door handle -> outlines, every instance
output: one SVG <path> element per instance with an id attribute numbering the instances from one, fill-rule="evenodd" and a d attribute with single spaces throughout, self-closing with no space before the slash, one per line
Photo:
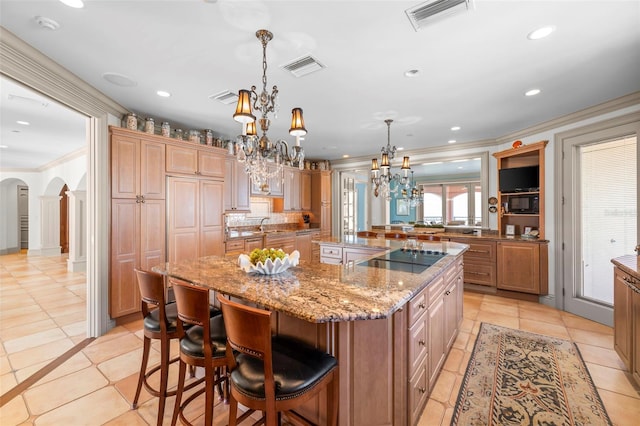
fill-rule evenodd
<path id="1" fill-rule="evenodd" d="M 616 241 L 616 240 L 612 238 L 610 241 L 611 243 L 615 243 Z"/>

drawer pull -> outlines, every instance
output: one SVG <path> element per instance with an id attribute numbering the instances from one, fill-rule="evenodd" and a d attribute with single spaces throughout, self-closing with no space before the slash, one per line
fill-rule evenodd
<path id="1" fill-rule="evenodd" d="M 425 346 L 425 341 L 423 340 L 419 340 L 418 344 L 422 346 Z"/>
<path id="2" fill-rule="evenodd" d="M 421 303 L 417 306 L 421 309 L 425 309 L 426 307 L 427 306 L 423 303 Z"/>
<path id="3" fill-rule="evenodd" d="M 445 296 L 446 294 L 447 296 L 451 294 L 451 292 L 452 291 L 448 290 L 445 292 Z"/>
<path id="4" fill-rule="evenodd" d="M 424 394 L 426 391 L 427 390 L 423 387 L 419 387 L 418 390 L 420 393 Z"/>
<path id="5" fill-rule="evenodd" d="M 467 274 L 474 275 L 478 275 L 487 276 L 491 274 L 487 273 L 477 272 L 471 271 L 466 271 Z"/>
<path id="6" fill-rule="evenodd" d="M 473 249 L 469 249 L 468 252 L 477 253 L 489 253 L 489 251 L 485 250 L 479 250 Z"/>

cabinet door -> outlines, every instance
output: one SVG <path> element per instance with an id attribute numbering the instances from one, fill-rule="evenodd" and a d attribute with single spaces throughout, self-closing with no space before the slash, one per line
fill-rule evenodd
<path id="1" fill-rule="evenodd" d="M 167 145 L 166 150 L 166 168 L 167 172 L 186 174 L 192 175 L 196 174 L 198 165 L 198 150 L 191 148 L 181 148 L 171 145 Z"/>
<path id="2" fill-rule="evenodd" d="M 284 168 L 284 211 L 296 211 L 300 210 L 300 174 L 298 170 L 291 168 Z"/>
<path id="3" fill-rule="evenodd" d="M 260 249 L 264 248 L 264 243 L 263 238 L 250 238 L 252 239 L 247 239 L 245 240 L 244 249 L 247 253 L 249 253 L 255 249 Z"/>
<path id="4" fill-rule="evenodd" d="M 140 193 L 145 199 L 165 199 L 165 145 L 156 143 L 146 142 L 142 141 L 140 155 Z"/>
<path id="5" fill-rule="evenodd" d="M 110 317 L 115 318 L 137 312 L 141 309 L 141 299 L 134 268 L 138 266 L 138 249 L 139 245 L 138 238 L 140 231 L 140 211 L 138 199 L 113 199 L 111 206 L 111 262 L 109 299 Z"/>
<path id="6" fill-rule="evenodd" d="M 144 270 L 151 270 L 152 267 L 166 261 L 165 252 L 166 237 L 165 218 L 166 205 L 164 200 L 146 199 L 139 203 L 140 209 L 140 230 L 139 239 L 140 261 L 139 266 Z"/>
<path id="7" fill-rule="evenodd" d="M 198 257 L 199 228 L 199 218 L 198 197 L 199 187 L 197 179 L 191 178 L 170 177 L 168 180 L 168 197 L 169 201 L 168 222 L 168 237 L 167 235 L 168 258 L 169 262 L 176 262 L 186 259 L 192 259 Z"/>
<path id="8" fill-rule="evenodd" d="M 448 285 L 444 293 L 444 332 L 445 350 L 448 351 L 451 347 L 457 335 L 458 329 L 458 303 L 457 299 L 459 294 L 457 288 L 458 284 L 456 275 L 454 275 L 452 281 Z"/>
<path id="9" fill-rule="evenodd" d="M 277 174 L 269 180 L 270 195 L 277 197 L 284 197 L 283 172 Z M 274 169 L 271 166 L 270 169 Z"/>
<path id="10" fill-rule="evenodd" d="M 117 135 L 113 135 L 111 139 L 111 176 L 112 198 L 135 198 L 139 195 L 140 185 L 140 170 L 139 166 L 140 152 L 140 140 L 138 139 Z"/>
<path id="11" fill-rule="evenodd" d="M 236 162 L 235 158 L 227 158 L 225 162 L 224 192 L 223 197 L 223 206 L 225 211 L 231 211 L 235 208 L 234 198 L 235 188 L 235 184 L 234 180 L 236 167 Z"/>
<path id="12" fill-rule="evenodd" d="M 300 173 L 300 206 L 301 210 L 306 211 L 311 211 L 311 175 L 309 171 L 304 171 Z"/>
<path id="13" fill-rule="evenodd" d="M 235 209 L 238 211 L 250 211 L 250 192 L 249 188 L 250 184 L 250 179 L 248 174 L 244 170 L 244 166 L 240 164 L 239 165 L 236 160 L 234 175 L 235 193 Z"/>
<path id="14" fill-rule="evenodd" d="M 632 343 L 631 351 L 633 355 L 633 359 L 631 361 L 632 367 L 632 374 L 637 384 L 640 385 L 640 293 L 631 291 L 632 303 L 632 316 L 631 327 Z"/>
<path id="15" fill-rule="evenodd" d="M 497 286 L 499 289 L 530 293 L 535 294 L 540 294 L 540 244 L 530 243 L 506 242 L 501 241 L 497 243 Z"/>
<path id="16" fill-rule="evenodd" d="M 321 207 L 321 224 L 320 228 L 322 237 L 331 236 L 332 231 L 331 224 L 331 204 L 323 204 Z"/>
<path id="17" fill-rule="evenodd" d="M 627 369 L 632 369 L 631 361 L 632 357 L 631 348 L 632 322 L 631 320 L 632 300 L 632 291 L 625 283 L 623 278 L 627 275 L 616 267 L 614 271 L 614 348 L 625 365 Z"/>
<path id="18" fill-rule="evenodd" d="M 443 297 L 439 297 L 429 308 L 428 314 L 429 318 L 429 391 L 433 389 L 438 374 L 443 364 L 445 358 L 444 317 L 444 301 Z"/>
<path id="19" fill-rule="evenodd" d="M 331 172 L 327 171 L 323 171 L 321 174 L 321 199 L 322 203 L 331 203 Z"/>
<path id="20" fill-rule="evenodd" d="M 199 183 L 199 204 L 200 210 L 199 219 L 199 246 L 198 257 L 214 255 L 224 256 L 223 214 L 222 200 L 223 196 L 223 182 L 210 180 L 201 180 Z"/>
<path id="21" fill-rule="evenodd" d="M 302 234 L 296 236 L 296 244 L 295 249 L 300 252 L 300 259 L 306 261 L 311 262 L 311 234 Z"/>
<path id="22" fill-rule="evenodd" d="M 225 168 L 225 156 L 216 153 L 199 150 L 197 151 L 198 161 L 197 174 L 210 177 L 217 177 L 224 178 Z"/>

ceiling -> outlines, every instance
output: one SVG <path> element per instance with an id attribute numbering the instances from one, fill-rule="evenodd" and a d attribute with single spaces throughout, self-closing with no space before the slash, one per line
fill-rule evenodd
<path id="1" fill-rule="evenodd" d="M 269 131 L 270 137 L 294 141 L 288 134 L 291 108 L 303 107 L 307 134 L 303 144 L 308 158 L 337 159 L 344 157 L 375 156 L 387 141 L 386 118 L 392 118 L 391 144 L 410 150 L 447 145 L 451 139 L 462 148 L 466 142 L 499 138 L 522 129 L 640 90 L 640 1 L 509 1 L 475 0 L 471 9 L 433 22 L 416 32 L 404 11 L 423 1 L 234 1 L 226 0 L 134 1 L 85 1 L 85 8 L 73 9 L 56 0 L 1 0 L 0 24 L 129 110 L 183 128 L 214 129 L 218 135 L 229 139 L 240 133 L 240 124 L 232 119 L 235 106 L 210 99 L 210 95 L 262 85 L 262 48 L 254 32 L 263 27 L 275 33 L 267 48 L 267 87 L 278 85 L 280 113 Z M 11 122 L 18 104 L 7 99 L 9 82 L 2 80 L 2 145 L 19 146 L 27 131 Z M 53 107 L 36 107 L 42 120 L 53 117 L 45 134 L 31 140 L 39 151 L 59 146 L 62 133 Z M 280 67 L 309 53 L 326 68 L 298 78 Z M 546 24 L 556 29 L 548 38 L 530 41 L 526 34 Z M 126 87 L 108 82 L 103 76 L 106 72 L 130 78 L 135 85 Z M 45 17 L 59 23 L 57 31 L 43 28 L 35 17 Z M 533 88 L 541 89 L 540 95 L 528 97 L 523 94 Z M 158 89 L 172 93 L 167 99 L 155 95 Z M 407 70 L 420 70 L 414 78 L 404 77 Z M 9 149 L 1 150 L 3 168 L 9 166 L 4 159 Z"/>

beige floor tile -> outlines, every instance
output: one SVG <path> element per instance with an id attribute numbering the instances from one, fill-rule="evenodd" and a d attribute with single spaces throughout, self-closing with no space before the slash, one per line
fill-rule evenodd
<path id="1" fill-rule="evenodd" d="M 50 411 L 38 418 L 38 426 L 43 425 L 71 425 L 78 424 L 78 413 L 90 413 L 91 424 L 100 425 L 116 418 L 128 412 L 130 408 L 126 402 L 117 391 L 112 387 L 105 387 Z"/>
<path id="2" fill-rule="evenodd" d="M 107 379 L 111 382 L 116 382 L 139 371 L 142 357 L 142 345 L 140 344 L 138 350 L 134 350 L 112 358 L 98 364 L 98 368 Z M 154 351 L 150 351 L 149 362 L 148 366 L 154 366 L 160 363 L 160 354 Z"/>
<path id="3" fill-rule="evenodd" d="M 113 384 L 115 387 L 125 399 L 129 405 L 131 405 L 135 396 L 138 380 L 138 372 L 135 373 Z M 152 398 L 152 395 L 147 392 L 143 385 L 138 402 L 138 406 L 143 405 L 147 401 Z"/>
<path id="4" fill-rule="evenodd" d="M 581 329 L 577 329 L 566 327 L 570 335 L 572 340 L 579 343 L 584 343 L 605 348 L 612 349 L 613 347 L 613 336 L 611 335 L 603 334 L 595 332 L 588 331 Z"/>
<path id="5" fill-rule="evenodd" d="M 84 308 L 85 306 L 84 304 L 80 304 L 76 306 L 83 309 L 74 309 L 68 313 L 63 315 L 59 315 L 53 318 L 53 319 L 58 326 L 63 327 L 77 322 L 86 321 L 86 313 Z"/>
<path id="6" fill-rule="evenodd" d="M 561 312 L 563 320 L 568 328 L 580 329 L 592 332 L 613 335 L 613 328 L 572 314 L 567 312 Z"/>
<path id="7" fill-rule="evenodd" d="M 14 370 L 18 370 L 41 362 L 54 359 L 73 347 L 74 343 L 66 338 L 43 345 L 32 348 L 12 354 L 9 354 L 9 360 Z"/>
<path id="8" fill-rule="evenodd" d="M 456 374 L 456 378 L 452 391 L 449 401 L 449 405 L 450 407 L 454 407 L 456 403 L 461 387 L 464 376 L 463 374 Z"/>
<path id="9" fill-rule="evenodd" d="M 456 374 L 446 370 L 442 370 L 439 375 L 435 385 L 429 397 L 429 398 L 446 404 L 449 400 L 456 380 Z"/>
<path id="10" fill-rule="evenodd" d="M 66 335 L 70 337 L 73 336 L 86 336 L 86 331 L 87 327 L 85 321 L 81 321 L 73 323 L 63 326 L 62 325 L 62 329 Z"/>
<path id="11" fill-rule="evenodd" d="M 123 335 L 116 338 L 104 341 L 101 339 L 96 340 L 84 349 L 82 350 L 92 362 L 96 364 L 99 364 L 114 357 L 142 347 L 142 343 L 140 339 L 129 333 Z"/>
<path id="12" fill-rule="evenodd" d="M 29 322 L 2 330 L 2 340 L 5 342 L 27 336 L 33 335 L 37 333 L 53 329 L 58 327 L 56 323 L 50 318 L 46 318 L 38 321 Z"/>
<path id="13" fill-rule="evenodd" d="M 638 419 L 640 419 L 640 399 L 622 395 L 603 389 L 599 389 L 598 391 L 607 412 L 612 422 L 616 426 L 629 426 L 638 425 Z"/>
<path id="14" fill-rule="evenodd" d="M 640 396 L 633 386 L 630 381 L 630 377 L 620 370 L 586 362 L 587 367 L 595 385 L 599 389 L 605 389 L 620 394 L 636 398 L 640 398 Z"/>
<path id="15" fill-rule="evenodd" d="M 470 333 L 466 332 L 460 331 L 453 344 L 454 349 L 455 348 L 464 349 L 466 346 L 470 337 Z"/>
<path id="16" fill-rule="evenodd" d="M 80 352 L 74 355 L 68 360 L 38 381 L 38 385 L 46 383 L 74 372 L 85 369 L 91 366 L 92 364 L 85 355 Z M 16 372 L 16 376 L 19 382 L 22 382 L 51 362 L 52 361 L 48 360 L 22 369 Z"/>
<path id="17" fill-rule="evenodd" d="M 626 368 L 616 352 L 612 349 L 604 348 L 583 343 L 576 343 L 585 362 L 596 364 L 607 367 L 614 368 L 621 370 L 625 370 Z"/>
<path id="18" fill-rule="evenodd" d="M 520 318 L 520 329 L 534 333 L 565 339 L 569 339 L 571 338 L 565 326 L 563 325 L 558 325 L 540 321 L 522 318 Z"/>
<path id="19" fill-rule="evenodd" d="M 23 306 L 22 307 L 0 311 L 0 326 L 3 327 L 12 326 L 7 324 L 11 319 L 18 317 L 28 318 L 28 315 L 32 314 L 41 313 L 42 309 L 39 305 L 35 305 L 31 305 Z M 24 319 L 20 320 L 20 322 L 24 323 Z M 46 318 L 46 312 L 45 315 Z"/>
<path id="20" fill-rule="evenodd" d="M 28 420 L 30 416 L 22 396 L 18 396 L 10 401 L 6 404 L 0 408 L 0 424 L 9 426 L 10 425 L 19 425 Z"/>
<path id="21" fill-rule="evenodd" d="M 12 370 L 11 366 L 8 359 L 6 355 L 2 355 L 1 357 L 0 355 L 0 375 L 3 375 L 11 372 Z"/>
<path id="22" fill-rule="evenodd" d="M 450 351 L 450 352 L 446 359 L 444 364 L 443 369 L 455 373 L 459 371 L 461 363 L 465 353 L 463 349 L 459 349 L 454 346 Z"/>
<path id="23" fill-rule="evenodd" d="M 148 423 L 138 414 L 137 410 L 130 410 L 110 421 L 106 422 L 103 426 L 148 426 Z"/>
<path id="24" fill-rule="evenodd" d="M 514 329 L 518 329 L 519 325 L 519 318 L 516 316 L 504 316 L 498 313 L 495 313 L 480 311 L 477 317 L 477 321 L 481 322 L 485 322 L 510 328 Z"/>
<path id="25" fill-rule="evenodd" d="M 39 415 L 47 412 L 90 394 L 108 385 L 108 381 L 94 366 L 89 368 L 77 371 L 46 383 L 32 387 L 24 393 L 25 400 L 32 414 Z M 125 400 L 118 394 L 119 398 L 126 405 Z"/>
<path id="26" fill-rule="evenodd" d="M 490 302 L 484 301 L 480 306 L 480 313 L 489 313 L 496 314 L 504 316 L 508 316 L 517 317 L 519 314 L 519 309 L 517 304 L 512 305 L 508 305 L 501 303 Z"/>
<path id="27" fill-rule="evenodd" d="M 418 423 L 418 426 L 439 426 L 443 424 L 443 418 L 445 411 L 446 407 L 443 403 L 430 399 L 427 403 Z"/>
<path id="28" fill-rule="evenodd" d="M 51 329 L 42 331 L 13 339 L 4 341 L 5 349 L 9 355 L 15 353 L 63 339 L 67 337 L 65 333 L 60 328 L 53 328 Z"/>
<path id="29" fill-rule="evenodd" d="M 18 383 L 15 376 L 12 372 L 9 372 L 4 374 L 0 375 L 0 395 L 2 395 L 10 390 L 18 384 Z"/>

